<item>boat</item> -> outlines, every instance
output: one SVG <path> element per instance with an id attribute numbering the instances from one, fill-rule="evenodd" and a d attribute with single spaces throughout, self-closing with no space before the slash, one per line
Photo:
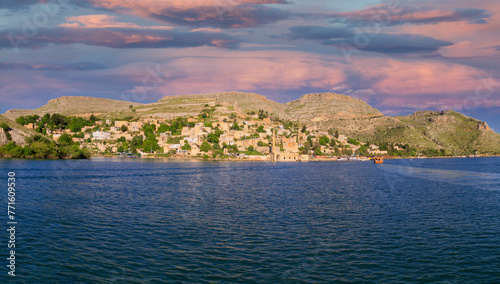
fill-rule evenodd
<path id="1" fill-rule="evenodd" d="M 383 164 L 383 158 L 381 157 L 374 157 L 373 159 L 376 165 L 377 164 Z"/>

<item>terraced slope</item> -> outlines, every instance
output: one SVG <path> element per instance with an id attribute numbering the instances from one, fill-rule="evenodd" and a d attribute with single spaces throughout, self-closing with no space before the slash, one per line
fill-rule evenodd
<path id="1" fill-rule="evenodd" d="M 15 109 L 7 111 L 4 116 L 12 120 L 14 120 L 20 116 L 37 114 L 41 116 L 47 113 L 57 113 L 68 116 L 89 116 L 93 113 L 94 115 L 128 109 L 131 104 L 134 108 L 143 104 L 109 99 L 89 97 L 66 96 L 51 100 L 45 105 L 33 110 L 23 110 Z"/>
<path id="2" fill-rule="evenodd" d="M 108 113 L 105 117 L 110 118 L 152 116 L 162 118 L 173 118 L 181 116 L 197 116 L 207 105 L 216 107 L 215 115 L 228 115 L 232 113 L 239 113 L 244 114 L 253 111 L 257 112 L 261 109 L 270 112 L 282 112 L 283 105 L 268 99 L 261 95 L 251 93 L 235 92 L 223 92 L 221 93 L 204 94 L 173 96 L 168 96 L 163 98 L 157 102 L 137 107 L 133 109 L 126 109 L 116 112 Z"/>
<path id="3" fill-rule="evenodd" d="M 383 115 L 380 111 L 370 106 L 364 101 L 344 95 L 329 93 L 319 93 L 315 94 L 308 94 L 303 96 L 297 100 L 289 102 L 285 104 L 285 115 L 291 120 L 299 121 L 303 123 L 317 122 L 327 122 L 333 120 L 345 119 L 366 118 L 382 117 Z"/>

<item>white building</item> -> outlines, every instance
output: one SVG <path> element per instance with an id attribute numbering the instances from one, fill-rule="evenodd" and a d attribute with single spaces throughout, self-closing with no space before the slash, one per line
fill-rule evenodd
<path id="1" fill-rule="evenodd" d="M 105 140 L 110 139 L 111 135 L 110 133 L 97 131 L 98 132 L 94 132 L 92 133 L 93 139 L 94 140 Z"/>

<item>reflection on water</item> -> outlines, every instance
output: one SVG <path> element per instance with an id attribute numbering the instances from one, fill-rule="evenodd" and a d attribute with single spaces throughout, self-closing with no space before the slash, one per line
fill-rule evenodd
<path id="1" fill-rule="evenodd" d="M 412 161 L 405 161 L 400 164 L 388 164 L 380 169 L 389 174 L 393 174 L 405 177 L 413 177 L 436 182 L 444 182 L 459 185 L 475 187 L 488 190 L 500 190 L 500 173 L 490 173 L 471 171 L 424 168 L 412 166 L 413 159 Z M 418 164 L 421 164 L 423 159 L 420 159 Z"/>

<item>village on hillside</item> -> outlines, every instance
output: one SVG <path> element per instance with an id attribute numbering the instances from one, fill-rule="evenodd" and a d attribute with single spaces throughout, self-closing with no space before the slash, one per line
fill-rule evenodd
<path id="1" fill-rule="evenodd" d="M 320 130 L 313 126 L 307 127 L 296 122 L 284 121 L 274 118 L 262 110 L 245 114 L 232 113 L 226 116 L 213 116 L 213 109 L 207 104 L 205 109 L 196 117 L 178 117 L 174 119 L 163 119 L 149 116 L 136 118 L 131 117 L 122 119 L 99 119 L 93 115 L 88 118 L 76 117 L 65 117 L 58 114 L 46 114 L 42 117 L 32 116 L 20 117 L 16 121 L 25 127 L 47 135 L 56 141 L 74 145 L 90 150 L 93 156 L 110 155 L 121 157 L 162 157 L 220 159 L 234 159 L 264 161 L 307 161 L 312 159 L 321 160 L 347 160 L 351 159 L 366 160 L 374 156 L 388 155 L 388 150 L 405 151 L 397 145 L 376 145 L 350 138 L 333 129 Z"/>

